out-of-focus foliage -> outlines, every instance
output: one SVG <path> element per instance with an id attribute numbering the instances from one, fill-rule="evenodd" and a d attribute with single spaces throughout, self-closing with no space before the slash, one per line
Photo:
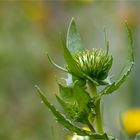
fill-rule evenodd
<path id="1" fill-rule="evenodd" d="M 130 1 L 117 1 L 99 0 L 89 1 L 83 0 L 78 2 L 66 1 L 65 2 L 45 1 L 38 0 L 34 1 L 29 0 L 27 1 L 6 1 L 0 1 L 0 77 L 0 127 L 0 139 L 45 139 L 49 140 L 55 138 L 53 140 L 66 139 L 67 131 L 64 131 L 62 127 L 57 125 L 53 120 L 52 115 L 48 112 L 46 112 L 40 103 L 34 89 L 34 85 L 38 84 L 46 90 L 50 99 L 53 101 L 51 92 L 52 93 L 58 89 L 55 83 L 54 73 L 56 73 L 56 69 L 51 66 L 48 62 L 45 52 L 48 51 L 49 53 L 59 64 L 64 65 L 64 61 L 60 50 L 58 37 L 60 31 L 66 31 L 66 26 L 71 18 L 74 17 L 79 26 L 79 29 L 83 42 L 87 48 L 99 47 L 103 47 L 103 36 L 101 36 L 103 30 L 101 27 L 107 26 L 107 35 L 110 40 L 110 49 L 114 56 L 114 68 L 111 73 L 114 74 L 120 70 L 120 65 L 123 65 L 125 54 L 127 39 L 126 42 L 123 33 L 125 32 L 123 26 L 122 26 L 126 17 L 133 27 L 135 38 L 135 51 L 136 63 L 132 78 L 126 83 L 124 87 L 119 90 L 119 94 L 115 94 L 107 99 L 105 97 L 104 109 L 108 116 L 105 118 L 105 122 L 109 129 L 108 131 L 120 136 L 115 129 L 119 129 L 116 124 L 119 113 L 134 105 L 140 106 L 140 101 L 139 103 L 140 96 L 139 92 L 140 90 L 139 71 L 140 67 L 139 63 L 140 59 L 139 55 L 140 49 L 140 42 L 139 38 L 140 30 L 140 20 L 139 16 L 140 2 L 136 0 Z M 111 107 L 113 103 L 115 108 L 113 110 L 113 115 Z M 59 77 L 64 73 L 59 72 Z M 91 29 L 92 25 L 94 30 Z"/>
<path id="2" fill-rule="evenodd" d="M 140 133 L 138 133 L 135 138 L 135 140 L 139 140 L 140 138 Z"/>

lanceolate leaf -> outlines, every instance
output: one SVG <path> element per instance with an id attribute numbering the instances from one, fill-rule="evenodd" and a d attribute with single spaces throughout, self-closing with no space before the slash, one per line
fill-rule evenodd
<path id="1" fill-rule="evenodd" d="M 133 62 L 134 64 L 134 59 L 133 46 L 133 39 L 131 30 L 127 23 L 127 22 L 126 20 L 125 25 L 127 30 L 129 42 L 129 61 Z"/>
<path id="2" fill-rule="evenodd" d="M 67 118 L 58 111 L 56 109 L 53 105 L 49 102 L 44 94 L 38 86 L 36 86 L 36 88 L 38 92 L 38 93 L 42 100 L 45 105 L 49 108 L 56 118 L 56 120 L 66 128 L 72 132 L 74 132 L 78 134 L 79 135 L 84 136 L 88 136 L 92 139 L 90 140 L 95 139 L 100 139 L 109 140 L 108 136 L 105 134 L 92 133 L 79 128 L 73 124 L 72 124 L 70 120 L 66 119 Z"/>
<path id="3" fill-rule="evenodd" d="M 61 42 L 64 55 L 65 60 L 68 66 L 68 71 L 76 76 L 81 77 L 82 73 L 79 69 L 77 65 L 75 60 L 73 58 L 70 52 L 66 46 L 66 45 L 61 38 Z"/>
<path id="4" fill-rule="evenodd" d="M 107 41 L 106 34 L 106 29 L 104 27 L 104 33 L 105 43 L 106 51 L 106 55 L 108 55 L 109 47 L 109 41 Z"/>
<path id="5" fill-rule="evenodd" d="M 74 21 L 74 19 L 73 17 L 71 21 L 68 29 L 66 43 L 67 47 L 71 53 L 72 54 L 78 53 L 79 52 L 83 50 L 82 44 L 81 41 L 80 35 L 77 31 L 76 25 Z"/>
<path id="6" fill-rule="evenodd" d="M 122 83 L 126 80 L 127 77 L 130 73 L 134 64 L 134 60 L 133 49 L 133 43 L 132 34 L 130 29 L 127 23 L 125 23 L 128 35 L 129 43 L 129 56 L 128 61 L 126 65 L 123 69 L 118 79 L 110 85 L 106 87 L 102 92 L 101 90 L 101 94 L 110 94 L 114 91 L 118 89 Z"/>

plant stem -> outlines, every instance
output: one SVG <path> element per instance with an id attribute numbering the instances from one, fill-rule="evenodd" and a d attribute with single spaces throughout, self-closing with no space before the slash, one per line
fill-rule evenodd
<path id="1" fill-rule="evenodd" d="M 98 99 L 97 100 L 95 103 L 96 108 L 95 106 L 96 118 L 96 124 L 97 130 L 99 133 L 103 133 L 104 131 L 103 130 L 102 121 L 102 117 L 101 113 L 100 106 L 101 99 L 100 98 Z"/>
<path id="2" fill-rule="evenodd" d="M 96 99 L 98 100 L 95 101 L 95 107 L 96 117 L 95 115 L 96 119 L 96 124 L 97 132 L 99 133 L 103 133 L 104 131 L 103 130 L 102 121 L 102 117 L 100 107 L 101 98 L 100 97 Z M 92 83 L 89 81 L 88 84 L 89 88 L 91 92 L 90 94 L 91 98 L 99 96 L 97 94 L 96 86 Z"/>
<path id="3" fill-rule="evenodd" d="M 88 85 L 91 92 L 90 93 L 91 98 L 95 97 L 96 95 L 97 97 L 97 93 L 96 86 L 92 85 L 94 84 L 92 83 L 89 81 L 88 80 Z"/>

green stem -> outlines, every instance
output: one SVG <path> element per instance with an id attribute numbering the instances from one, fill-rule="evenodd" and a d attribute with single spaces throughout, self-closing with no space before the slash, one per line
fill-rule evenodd
<path id="1" fill-rule="evenodd" d="M 95 103 L 96 108 L 95 106 L 96 118 L 96 122 L 97 132 L 102 133 L 104 132 L 102 124 L 102 117 L 101 113 L 100 106 L 101 99 L 99 98 Z"/>
<path id="2" fill-rule="evenodd" d="M 96 124 L 97 132 L 99 133 L 103 133 L 104 131 L 103 130 L 102 121 L 102 117 L 100 108 L 100 104 L 101 100 L 100 97 L 95 99 L 98 99 L 95 101 L 95 105 L 96 119 Z M 90 94 L 91 98 L 99 96 L 97 94 L 96 86 L 94 84 L 89 81 L 88 84 L 89 88 L 91 92 Z"/>
<path id="3" fill-rule="evenodd" d="M 88 85 L 91 92 L 90 93 L 91 98 L 95 97 L 96 95 L 97 97 L 97 93 L 96 86 L 92 85 L 94 84 L 92 83 L 89 81 L 88 80 Z"/>

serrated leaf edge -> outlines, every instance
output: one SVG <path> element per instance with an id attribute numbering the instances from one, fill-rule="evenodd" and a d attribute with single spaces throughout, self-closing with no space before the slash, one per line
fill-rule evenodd
<path id="1" fill-rule="evenodd" d="M 127 77 L 130 73 L 134 64 L 134 60 L 133 47 L 133 40 L 131 31 L 126 21 L 125 24 L 128 35 L 129 43 L 129 54 L 130 52 L 129 60 L 126 66 L 123 68 L 119 78 L 114 82 L 110 85 L 108 86 L 100 92 L 100 95 L 110 94 L 114 91 L 118 89 L 122 83 L 126 80 Z M 126 69 L 127 67 L 127 71 Z"/>
<path id="2" fill-rule="evenodd" d="M 100 139 L 109 140 L 107 135 L 106 133 L 102 134 L 92 133 L 79 128 L 73 124 L 72 124 L 70 120 L 66 119 L 66 117 L 58 111 L 57 110 L 47 99 L 46 97 L 40 88 L 36 85 L 35 88 L 36 88 L 39 95 L 45 105 L 49 108 L 56 118 L 56 120 L 66 128 L 71 131 L 77 133 L 79 135 L 84 136 L 88 136 L 93 139 Z"/>

